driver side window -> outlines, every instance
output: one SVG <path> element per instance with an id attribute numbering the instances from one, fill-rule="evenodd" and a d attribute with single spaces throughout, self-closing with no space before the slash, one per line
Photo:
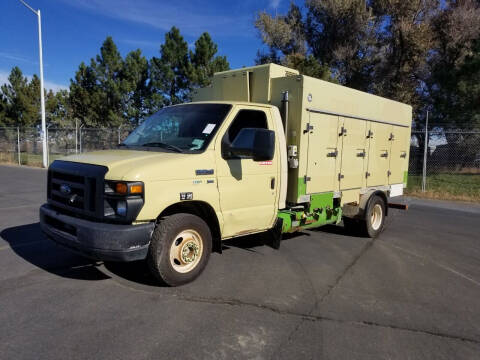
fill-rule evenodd
<path id="1" fill-rule="evenodd" d="M 222 155 L 225 159 L 230 157 L 227 150 L 228 146 L 231 145 L 240 131 L 245 128 L 253 128 L 268 129 L 267 118 L 265 112 L 258 110 L 249 110 L 245 109 L 238 112 L 224 136 L 222 140 Z"/>
<path id="2" fill-rule="evenodd" d="M 242 128 L 255 128 L 268 129 L 266 114 L 262 111 L 254 110 L 240 110 L 233 121 L 229 128 L 227 133 L 228 140 L 231 144 L 236 137 Z"/>

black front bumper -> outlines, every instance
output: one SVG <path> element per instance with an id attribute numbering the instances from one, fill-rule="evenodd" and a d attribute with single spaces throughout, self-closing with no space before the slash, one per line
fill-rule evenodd
<path id="1" fill-rule="evenodd" d="M 57 243 L 66 247 L 87 257 L 98 260 L 111 261 L 128 261 L 141 260 L 146 258 L 150 241 L 151 235 L 154 229 L 154 223 L 148 223 L 136 225 L 129 225 L 102 223 L 77 218 L 60 213 L 47 204 L 40 206 L 40 224 L 43 231 L 47 236 Z"/>

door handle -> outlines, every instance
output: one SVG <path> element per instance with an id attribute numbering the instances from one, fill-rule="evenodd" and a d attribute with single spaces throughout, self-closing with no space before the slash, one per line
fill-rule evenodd
<path id="1" fill-rule="evenodd" d="M 275 177 L 272 177 L 271 179 L 271 183 L 270 185 L 272 190 L 275 189 Z"/>

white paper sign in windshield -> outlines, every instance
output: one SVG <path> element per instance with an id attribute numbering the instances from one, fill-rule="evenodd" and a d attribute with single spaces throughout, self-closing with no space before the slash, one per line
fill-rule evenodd
<path id="1" fill-rule="evenodd" d="M 215 128 L 216 124 L 210 124 L 212 123 L 208 124 L 207 124 L 203 131 L 204 134 L 210 134 L 213 130 Z"/>

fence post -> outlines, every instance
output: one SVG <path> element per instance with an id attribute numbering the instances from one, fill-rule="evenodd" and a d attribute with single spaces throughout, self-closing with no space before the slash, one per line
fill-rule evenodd
<path id="1" fill-rule="evenodd" d="M 79 128 L 79 148 L 81 154 L 82 152 L 82 131 L 83 123 Z"/>
<path id="2" fill-rule="evenodd" d="M 427 109 L 426 118 L 425 132 L 424 151 L 423 167 L 422 182 L 422 192 L 426 192 L 426 181 L 427 161 L 428 141 L 428 119 L 429 113 Z"/>
<path id="3" fill-rule="evenodd" d="M 75 146 L 76 154 L 78 154 L 78 119 L 75 119 Z"/>
<path id="4" fill-rule="evenodd" d="M 47 152 L 47 169 L 49 165 L 49 152 L 50 154 L 49 147 L 49 126 L 47 126 L 46 129 L 46 140 L 47 148 L 46 146 Z"/>
<path id="5" fill-rule="evenodd" d="M 118 129 L 118 146 L 120 144 L 121 140 L 120 139 L 121 137 L 120 133 L 122 125 L 120 125 Z"/>
<path id="6" fill-rule="evenodd" d="M 18 165 L 21 165 L 21 159 L 20 142 L 20 135 L 19 128 L 17 125 L 17 144 L 18 160 Z"/>

